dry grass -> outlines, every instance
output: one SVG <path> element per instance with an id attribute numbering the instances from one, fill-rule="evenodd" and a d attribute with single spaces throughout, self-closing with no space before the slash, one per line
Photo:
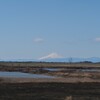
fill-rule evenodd
<path id="1" fill-rule="evenodd" d="M 61 62 L 57 63 L 53 63 L 43 62 L 0 62 L 0 66 L 8 66 L 12 67 L 10 66 L 17 67 L 100 67 L 100 63 L 59 63 Z"/>

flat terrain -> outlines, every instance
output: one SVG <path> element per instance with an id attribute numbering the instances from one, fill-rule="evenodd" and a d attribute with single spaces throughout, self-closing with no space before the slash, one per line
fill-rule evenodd
<path id="1" fill-rule="evenodd" d="M 0 62 L 0 66 L 7 67 L 5 66 L 9 66 L 12 67 L 10 66 L 15 67 L 26 67 L 30 68 L 34 67 L 38 68 L 36 67 L 51 67 L 49 68 L 54 67 L 77 67 L 75 68 L 80 67 L 78 68 L 83 67 L 100 67 L 100 63 L 84 63 L 86 62 L 80 63 L 82 62 L 78 63 L 68 63 L 64 62 L 66 63 L 60 62 Z"/>
<path id="2" fill-rule="evenodd" d="M 0 100 L 100 100 L 100 83 L 55 83 L 57 82 L 53 83 L 43 83 L 40 82 L 36 83 L 8 83 L 2 84 L 1 82 L 0 87 Z"/>
<path id="3" fill-rule="evenodd" d="M 24 78 L 2 78 L 1 76 L 0 81 L 0 100 L 100 100 L 100 82 L 96 80 L 96 81 L 90 79 L 68 78 L 62 78 L 48 79 Z"/>
<path id="4" fill-rule="evenodd" d="M 0 100 L 100 100 L 100 63 L 71 63 L 73 64 L 65 63 L 47 63 L 25 62 L 0 62 L 0 71 L 7 71 L 11 72 L 16 71 L 21 72 L 34 74 L 47 75 L 54 76 L 55 78 L 24 78 L 6 77 L 0 77 Z M 55 71 L 50 71 L 43 68 L 62 68 L 61 70 Z M 93 71 L 93 70 L 97 70 L 98 71 Z M 83 70 L 85 70 L 87 71 L 81 71 Z M 90 70 L 91 71 L 88 71 L 86 70 Z"/>
<path id="5" fill-rule="evenodd" d="M 76 78 L 78 77 L 74 78 L 69 78 L 71 77 L 67 78 L 61 78 L 63 77 L 59 78 L 58 77 L 53 79 L 52 77 L 52 79 L 44 78 L 15 78 L 11 77 L 13 78 L 9 77 L 11 78 L 7 77 L 0 77 L 0 83 L 31 83 L 29 82 L 34 83 L 38 83 L 39 82 L 44 83 L 48 83 L 46 82 L 51 83 L 56 83 L 54 82 L 59 83 L 79 83 L 90 82 L 88 83 L 92 82 L 96 82 L 100 83 L 100 79 L 96 79 L 96 80 L 88 78 Z"/>

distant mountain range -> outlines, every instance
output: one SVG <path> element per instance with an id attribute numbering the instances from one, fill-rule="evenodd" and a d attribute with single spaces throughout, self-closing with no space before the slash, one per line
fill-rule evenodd
<path id="1" fill-rule="evenodd" d="M 98 57 L 92 57 L 90 58 L 51 58 L 39 60 L 39 61 L 50 62 L 82 62 L 86 61 L 93 62 L 100 62 L 100 58 Z"/>
<path id="2" fill-rule="evenodd" d="M 71 57 L 73 58 L 53 58 L 39 59 L 16 59 L 4 60 L 0 60 L 1 61 L 9 61 L 16 62 L 14 61 L 21 62 L 30 62 L 28 61 L 33 62 L 82 62 L 86 61 L 93 62 L 100 62 L 100 58 L 98 57 L 84 58 L 75 58 Z"/>
<path id="3" fill-rule="evenodd" d="M 50 62 L 82 62 L 86 61 L 93 62 L 100 62 L 100 58 L 98 57 L 84 58 L 77 58 L 73 57 L 67 58 L 62 57 L 62 56 L 55 52 L 54 52 L 52 53 L 51 53 L 46 56 L 39 58 L 39 61 Z"/>

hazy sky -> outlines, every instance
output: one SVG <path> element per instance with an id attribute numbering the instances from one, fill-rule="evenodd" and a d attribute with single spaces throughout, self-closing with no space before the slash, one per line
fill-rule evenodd
<path id="1" fill-rule="evenodd" d="M 59 55 L 63 57 L 100 57 L 100 0 L 0 0 L 0 59 L 36 59 L 49 54 L 55 54 L 59 56 Z"/>

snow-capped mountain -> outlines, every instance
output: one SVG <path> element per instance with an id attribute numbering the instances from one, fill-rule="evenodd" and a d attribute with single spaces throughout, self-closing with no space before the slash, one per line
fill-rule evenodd
<path id="1" fill-rule="evenodd" d="M 90 58 L 49 58 L 40 60 L 38 61 L 51 62 L 82 62 L 86 61 L 93 62 L 100 62 L 100 58 L 98 57 L 92 57 Z"/>
<path id="2" fill-rule="evenodd" d="M 39 59 L 15 59 L 3 60 L 1 59 L 0 61 L 4 61 L 17 62 L 15 61 L 20 62 L 82 62 L 87 61 L 96 63 L 94 62 L 100 62 L 100 58 L 98 57 L 84 58 L 75 58 L 71 57 L 73 58 L 53 58 Z"/>
<path id="3" fill-rule="evenodd" d="M 63 57 L 57 53 L 52 53 L 50 54 L 49 54 L 46 56 L 39 58 L 38 61 L 51 62 L 82 62 L 86 61 L 93 62 L 100 62 L 100 58 L 98 57 L 84 58 L 79 58 L 75 57 L 77 58 L 73 57 L 69 57 L 67 58 Z"/>
<path id="4" fill-rule="evenodd" d="M 52 53 L 50 54 L 49 54 L 46 56 L 39 58 L 39 60 L 49 59 L 62 58 L 62 56 L 56 53 Z"/>

